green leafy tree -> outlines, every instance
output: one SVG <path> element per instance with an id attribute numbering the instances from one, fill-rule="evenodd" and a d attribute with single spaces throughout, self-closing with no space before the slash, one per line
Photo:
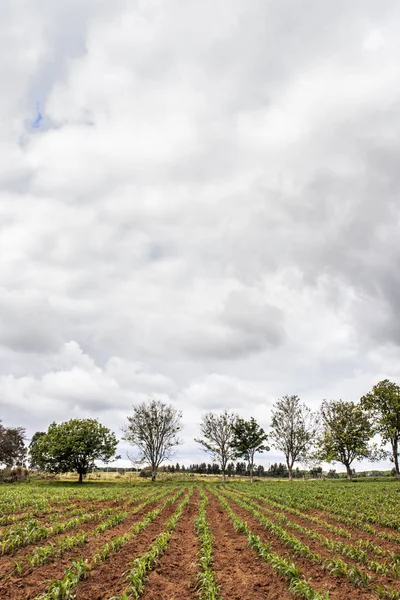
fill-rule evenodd
<path id="1" fill-rule="evenodd" d="M 226 479 L 226 473 L 228 461 L 232 460 L 235 456 L 235 450 L 233 446 L 234 433 L 233 426 L 236 420 L 236 415 L 225 410 L 221 414 L 210 412 L 203 415 L 201 420 L 200 429 L 202 437 L 194 440 L 201 445 L 203 450 L 209 454 L 211 458 L 220 464 L 224 482 Z"/>
<path id="2" fill-rule="evenodd" d="M 304 404 L 302 404 L 299 397 L 295 395 L 290 396 L 286 395 L 277 401 L 274 406 L 272 411 L 271 432 L 269 435 L 273 442 L 274 447 L 283 453 L 285 457 L 290 481 L 293 476 L 293 466 L 296 461 L 305 462 L 309 459 L 311 451 L 318 429 L 318 415 L 314 413 Z"/>
<path id="3" fill-rule="evenodd" d="M 369 411 L 374 421 L 375 431 L 381 435 L 384 444 L 390 443 L 391 449 L 389 456 L 390 460 L 394 463 L 395 475 L 400 479 L 399 459 L 400 447 L 400 386 L 395 383 L 385 379 L 374 386 L 370 392 L 361 398 L 361 403 L 364 408 Z"/>
<path id="4" fill-rule="evenodd" d="M 28 450 L 29 452 L 29 463 L 30 469 L 36 470 L 40 468 L 41 455 L 38 443 L 41 437 L 47 434 L 44 432 L 35 432 L 31 439 Z"/>
<path id="5" fill-rule="evenodd" d="M 95 461 L 99 460 L 106 463 L 113 459 L 118 458 L 116 454 L 117 440 L 115 434 L 101 424 L 95 419 L 72 419 L 60 424 L 52 423 L 44 435 L 38 432 L 34 443 L 31 447 L 31 459 L 38 468 L 54 473 L 63 473 L 75 471 L 79 474 L 79 483 L 83 482 L 83 476 L 92 471 L 95 466 Z"/>
<path id="6" fill-rule="evenodd" d="M 178 435 L 182 428 L 181 423 L 182 413 L 173 406 L 156 399 L 153 399 L 134 406 L 132 415 L 127 417 L 129 423 L 122 428 L 124 435 L 124 439 L 137 448 L 140 453 L 139 457 L 132 462 L 145 463 L 150 464 L 152 481 L 156 480 L 158 469 L 162 462 L 170 459 L 173 454 L 175 447 L 181 443 Z"/>
<path id="7" fill-rule="evenodd" d="M 251 481 L 253 481 L 254 462 L 255 454 L 271 450 L 266 444 L 267 436 L 262 427 L 261 428 L 252 416 L 249 421 L 247 421 L 241 418 L 237 418 L 233 425 L 233 437 L 232 444 L 235 454 L 235 458 L 241 458 L 247 461 L 249 468 Z"/>
<path id="8" fill-rule="evenodd" d="M 14 428 L 10 427 L 4 427 L 0 420 L 0 464 L 4 464 L 8 467 L 12 467 L 16 465 L 22 465 L 26 455 L 26 449 L 24 441 L 25 439 L 25 429 L 21 427 Z"/>
<path id="9" fill-rule="evenodd" d="M 317 458 L 329 463 L 339 462 L 345 466 L 348 480 L 352 478 L 352 470 L 351 466 L 354 460 L 361 460 L 365 458 L 374 459 L 374 448 L 369 443 L 373 433 L 372 425 L 367 413 L 363 409 L 359 403 L 340 401 L 324 401 L 321 408 L 322 430 L 317 443 Z"/>

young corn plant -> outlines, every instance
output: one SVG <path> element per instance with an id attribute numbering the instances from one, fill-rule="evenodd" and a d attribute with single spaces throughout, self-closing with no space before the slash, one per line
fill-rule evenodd
<path id="1" fill-rule="evenodd" d="M 123 545 L 132 539 L 160 514 L 168 504 L 175 501 L 184 491 L 180 490 L 174 495 L 167 498 L 158 509 L 154 509 L 145 515 L 143 519 L 131 527 L 128 532 L 121 536 L 115 537 L 101 547 L 99 551 L 89 559 L 80 561 L 73 561 L 72 567 L 67 568 L 63 577 L 59 580 L 54 580 L 46 593 L 39 596 L 34 600 L 68 600 L 74 597 L 73 592 L 74 588 L 78 585 L 79 581 L 85 577 L 89 572 L 100 565 L 109 557 L 111 553 L 116 552 L 121 549 Z"/>
<path id="2" fill-rule="evenodd" d="M 148 551 L 133 560 L 132 567 L 127 573 L 128 586 L 121 596 L 114 597 L 113 600 L 123 600 L 128 597 L 134 599 L 138 599 L 143 592 L 147 573 L 152 570 L 159 558 L 164 552 L 168 545 L 173 532 L 180 518 L 185 507 L 189 502 L 192 491 L 191 489 L 182 501 L 173 515 L 167 522 L 165 529 L 154 541 Z"/>
<path id="3" fill-rule="evenodd" d="M 317 541 L 327 548 L 340 554 L 356 562 L 364 565 L 370 570 L 381 576 L 391 576 L 396 578 L 400 578 L 400 567 L 399 554 L 392 552 L 386 550 L 380 546 L 373 543 L 369 540 L 360 539 L 351 544 L 347 544 L 343 542 L 329 539 L 314 530 L 303 527 L 297 523 L 289 520 L 286 515 L 271 510 L 266 507 L 251 501 L 243 493 L 239 494 L 235 491 L 235 496 L 243 499 L 247 499 L 248 503 L 256 509 L 261 509 L 263 513 L 270 514 L 287 527 L 295 530 Z M 385 562 L 379 562 L 375 560 L 369 560 L 368 553 L 374 554 L 380 557 L 386 557 Z M 300 515 L 304 520 L 307 516 L 292 508 L 291 513 Z M 315 518 L 308 519 L 318 524 L 322 522 Z M 340 529 L 334 532 L 340 534 Z"/>
<path id="4" fill-rule="evenodd" d="M 48 590 L 36 598 L 36 600 L 69 600 L 74 598 L 72 591 L 77 585 L 87 574 L 90 569 L 90 566 L 87 560 L 80 558 L 72 561 L 72 565 L 67 569 L 62 580 L 53 580 Z"/>
<path id="5" fill-rule="evenodd" d="M 285 578 L 289 584 L 289 589 L 302 598 L 309 600 L 329 600 L 329 594 L 326 592 L 321 593 L 313 589 L 308 581 L 303 577 L 301 573 L 294 564 L 294 563 L 272 552 L 268 543 L 261 542 L 260 537 L 252 533 L 246 522 L 242 521 L 234 512 L 226 500 L 220 495 L 215 493 L 233 523 L 236 530 L 246 535 L 249 546 L 253 548 L 263 560 L 270 564 L 272 568 Z"/>
<path id="6" fill-rule="evenodd" d="M 197 580 L 200 600 L 222 600 L 213 570 L 213 538 L 207 520 L 206 507 L 208 503 L 208 499 L 203 490 L 200 490 L 201 497 L 201 501 L 198 515 L 195 521 L 195 528 L 200 544 L 200 550 L 199 563 L 200 571 L 197 576 Z"/>

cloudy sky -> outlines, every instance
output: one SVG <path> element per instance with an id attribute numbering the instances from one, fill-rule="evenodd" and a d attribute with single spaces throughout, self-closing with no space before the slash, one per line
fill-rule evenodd
<path id="1" fill-rule="evenodd" d="M 330 3 L 317 0 L 82 0 L 5 0 L 0 7 L 1 130 L 0 135 L 0 418 L 9 426 L 25 425 L 29 435 L 56 420 L 94 416 L 118 432 L 133 404 L 150 396 L 168 399 L 183 410 L 184 441 L 175 459 L 187 464 L 205 459 L 193 441 L 202 412 L 229 408 L 245 416 L 253 415 L 268 429 L 271 406 L 282 394 L 295 394 L 315 409 L 324 398 L 356 400 L 385 376 L 400 382 L 400 241 L 399 237 L 400 191 L 400 4 L 395 0 L 339 0 Z M 283 458 L 273 451 L 263 457 L 263 464 Z"/>

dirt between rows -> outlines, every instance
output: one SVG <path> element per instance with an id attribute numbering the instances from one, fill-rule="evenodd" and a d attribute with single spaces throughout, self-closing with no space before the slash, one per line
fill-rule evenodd
<path id="1" fill-rule="evenodd" d="M 341 520 L 340 516 L 326 510 L 311 507 L 304 513 L 310 516 L 325 520 L 329 524 L 340 527 L 350 532 L 354 537 L 358 536 L 361 539 L 368 539 L 372 541 L 372 535 L 360 529 L 355 525 L 350 525 Z M 400 531 L 394 528 L 373 523 L 365 523 L 375 529 L 378 533 L 394 534 L 399 536 L 399 542 L 391 542 L 377 536 L 375 538 L 381 546 L 381 541 L 384 543 L 391 543 L 395 551 L 399 552 L 400 540 Z M 268 498 L 263 498 L 264 502 L 268 503 Z M 285 510 L 285 506 L 282 506 L 281 510 Z"/>
<path id="2" fill-rule="evenodd" d="M 31 515 L 29 513 L 25 513 L 18 515 L 18 519 L 12 523 L 0 526 L 0 535 L 2 535 L 5 530 L 12 529 L 19 526 L 23 526 L 24 521 L 36 519 L 41 525 L 50 526 L 54 524 L 54 519 L 63 520 L 68 520 L 73 512 L 78 509 L 86 509 L 87 512 L 94 512 L 96 509 L 101 510 L 105 508 L 120 507 L 125 503 L 125 505 L 131 505 L 133 502 L 126 502 L 124 498 L 123 501 L 115 500 L 94 501 L 86 502 L 80 501 L 67 504 L 56 504 L 52 506 L 47 510 L 40 510 Z"/>
<path id="3" fill-rule="evenodd" d="M 265 529 L 250 513 L 243 509 L 226 497 L 226 499 L 234 512 L 243 520 L 247 522 L 252 532 L 260 536 L 261 540 L 269 543 L 271 550 L 281 556 L 291 560 L 296 566 L 302 572 L 306 579 L 310 579 L 310 585 L 316 590 L 320 592 L 328 592 L 331 600 L 376 600 L 376 595 L 370 590 L 361 589 L 354 586 L 344 578 L 334 576 L 324 570 L 316 563 L 311 560 L 299 556 L 295 556 L 293 551 L 289 550 L 284 544 Z M 310 539 L 308 544 L 311 549 L 317 552 L 320 550 Z M 332 556 L 327 550 L 326 556 Z M 389 584 L 389 579 L 385 581 Z M 321 550 L 320 554 L 324 555 Z"/>
<path id="4" fill-rule="evenodd" d="M 307 535 L 293 529 L 288 526 L 284 526 L 288 533 L 292 534 L 303 543 L 311 548 L 312 551 L 319 554 L 325 558 L 331 558 L 340 559 L 347 563 L 347 564 L 356 566 L 360 571 L 369 574 L 374 584 L 379 585 L 389 585 L 393 587 L 399 586 L 399 580 L 390 576 L 382 576 L 369 569 L 367 565 L 358 563 L 350 558 L 342 555 L 338 552 L 331 551 L 323 545 L 318 540 L 314 540 Z M 331 539 L 335 539 L 335 536 L 332 536 L 321 528 L 317 527 L 313 524 L 308 523 L 308 528 L 319 533 Z M 277 518 L 268 514 L 264 515 L 277 525 L 281 525 Z M 294 519 L 290 519 L 300 524 L 301 520 L 294 516 Z M 377 560 L 384 561 L 384 557 L 378 557 Z M 261 513 L 262 511 L 262 506 L 256 502 L 259 507 Z M 351 543 L 348 539 L 346 543 L 350 544 Z"/>
<path id="5" fill-rule="evenodd" d="M 372 534 L 365 532 L 354 525 L 349 525 L 340 520 L 340 516 L 337 516 L 333 513 L 324 512 L 323 510 L 311 509 L 306 514 L 322 519 L 331 524 L 347 530 L 355 537 L 357 536 L 361 539 L 370 539 L 371 541 L 375 540 L 379 545 L 386 544 L 390 544 L 394 551 L 399 552 L 400 550 L 400 531 L 392 528 L 386 527 L 373 523 L 368 524 L 375 530 L 380 533 L 399 535 L 399 541 L 395 542 L 386 540 L 378 536 L 373 537 Z"/>
<path id="6" fill-rule="evenodd" d="M 51 535 L 48 537 L 32 543 L 20 548 L 15 554 L 0 556 L 0 580 L 13 571 L 15 561 L 21 561 L 27 555 L 32 553 L 38 547 L 49 544 L 53 542 L 59 543 L 64 538 L 70 536 L 79 534 L 90 531 L 99 523 L 100 517 L 87 523 L 83 523 L 63 533 Z M 133 499 L 127 502 L 109 501 L 101 501 L 89 504 L 87 514 L 95 512 L 97 507 L 99 512 L 105 509 L 110 508 L 114 509 L 114 514 L 125 511 L 128 512 L 146 500 L 142 498 L 140 499 Z M 47 514 L 40 524 L 50 527 L 55 525 L 56 521 L 50 521 Z M 59 515 L 58 522 L 63 522 L 74 516 L 69 517 L 67 511 Z M 148 505 L 150 511 L 153 503 Z M 109 517 L 107 515 L 103 520 Z"/>
<path id="7" fill-rule="evenodd" d="M 190 501 L 181 517 L 172 535 L 167 549 L 154 570 L 149 574 L 141 600 L 193 600 L 198 597 L 196 593 L 196 576 L 199 551 L 199 543 L 194 528 L 194 522 L 198 512 L 200 500 L 200 493 L 196 489 Z"/>
<path id="8" fill-rule="evenodd" d="M 48 538 L 44 538 L 20 548 L 14 554 L 1 556 L 0 559 L 0 580 L 13 571 L 15 561 L 21 561 L 27 555 L 32 553 L 37 548 L 54 542 L 58 543 L 66 537 L 89 531 L 96 527 L 100 520 L 100 516 L 87 523 L 83 523 L 63 533 L 50 535 Z M 129 507 L 121 506 L 119 508 L 115 507 L 114 503 L 110 503 L 110 505 L 103 505 L 99 508 L 99 512 L 106 508 L 115 508 L 115 513 L 129 510 Z M 68 520 L 69 516 L 64 514 L 60 516 L 59 522 L 63 522 Z M 47 521 L 42 524 L 48 527 L 54 526 L 54 522 Z M 95 507 L 88 511 L 88 514 L 96 511 Z M 103 517 L 104 520 L 109 517 Z"/>
<path id="9" fill-rule="evenodd" d="M 235 531 L 231 522 L 223 509 L 213 496 L 209 495 L 209 504 L 207 508 L 207 516 L 214 539 L 214 567 L 216 578 L 222 597 L 228 600 L 292 600 L 293 596 L 289 593 L 287 584 L 283 578 L 278 575 L 247 546 L 246 538 Z M 142 600 L 194 600 L 198 595 L 196 588 L 196 580 L 199 569 L 199 544 L 194 528 L 194 521 L 198 512 L 200 497 L 196 490 L 185 509 L 172 535 L 166 551 L 147 578 Z M 159 521 L 154 527 L 146 529 L 147 534 L 140 539 L 140 543 L 129 544 L 91 573 L 89 578 L 78 586 L 76 593 L 77 600 L 104 600 L 121 593 L 126 586 L 124 576 L 132 559 L 148 549 L 151 543 L 163 527 Z M 173 513 L 175 508 L 171 507 L 169 514 Z M 165 514 L 164 524 L 167 518 Z"/>
<path id="10" fill-rule="evenodd" d="M 347 544 L 353 544 L 358 540 L 363 540 L 368 541 L 390 552 L 399 552 L 399 544 L 384 539 L 367 533 L 355 528 L 352 528 L 344 524 L 339 521 L 333 522 L 325 512 L 318 515 L 307 512 L 305 515 L 314 516 L 344 530 L 351 534 L 352 540 L 337 533 L 332 532 L 321 524 L 317 524 L 313 522 L 287 511 L 284 507 L 278 509 L 268 504 L 268 500 L 254 497 L 253 501 L 257 503 L 261 509 L 264 507 L 270 510 L 283 513 L 290 520 L 302 526 L 313 530 L 322 535 L 334 541 L 343 542 Z M 375 558 L 377 560 L 384 560 L 384 558 L 377 557 L 370 552 L 371 560 Z M 293 531 L 296 536 L 297 532 Z M 265 516 L 271 517 L 269 514 Z"/>
<path id="11" fill-rule="evenodd" d="M 83 547 L 74 548 L 55 561 L 33 569 L 32 571 L 22 576 L 14 575 L 8 576 L 0 581 L 0 596 L 1 600 L 26 600 L 34 598 L 45 591 L 49 586 L 49 582 L 55 579 L 60 579 L 63 575 L 66 568 L 70 565 L 73 558 L 89 558 L 93 555 L 106 543 L 113 537 L 122 535 L 136 522 L 141 520 L 145 514 L 160 504 L 166 498 L 163 498 L 148 505 L 140 511 L 130 516 L 122 523 L 98 536 L 92 537 L 87 544 Z M 169 505 L 161 515 L 140 534 L 134 539 L 136 540 L 154 524 L 160 521 L 160 517 L 164 519 L 164 514 L 170 512 Z M 13 560 L 19 560 L 21 555 L 19 553 L 13 556 Z M 93 522 L 85 525 L 93 527 L 95 525 Z M 48 543 L 46 540 L 42 540 L 42 544 Z M 90 596 L 90 598 L 95 598 L 98 596 Z"/>
<path id="12" fill-rule="evenodd" d="M 214 496 L 208 493 L 209 501 L 207 508 L 207 515 L 210 528 L 214 537 L 214 569 L 217 583 L 220 587 L 222 597 L 228 600 L 293 600 L 293 596 L 289 593 L 286 581 L 280 576 L 249 547 L 245 536 L 241 533 L 236 532 L 226 512 Z"/>
<path id="13" fill-rule="evenodd" d="M 151 523 L 137 536 L 123 546 L 120 551 L 110 555 L 110 557 L 96 569 L 91 572 L 86 580 L 82 581 L 78 586 L 76 590 L 76 596 L 77 600 L 104 600 L 119 594 L 125 589 L 126 585 L 125 575 L 133 558 L 145 552 L 157 536 L 163 529 L 166 522 L 176 510 L 177 504 L 176 502 L 168 505 L 159 516 Z M 182 500 L 181 496 L 177 502 Z"/>

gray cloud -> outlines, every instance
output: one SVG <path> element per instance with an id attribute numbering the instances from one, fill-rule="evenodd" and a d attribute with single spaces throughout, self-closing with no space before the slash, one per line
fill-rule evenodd
<path id="1" fill-rule="evenodd" d="M 39 6 L 26 1 L 1 5 L 0 75 L 5 83 L 0 93 L 2 115 L 0 191 L 0 398 L 3 420 L 33 429 L 46 427 L 50 420 L 97 414 L 118 431 L 132 403 L 154 394 L 171 400 L 184 410 L 186 447 L 180 450 L 186 461 L 201 457 L 192 442 L 202 411 L 231 407 L 268 425 L 272 403 L 283 393 L 297 393 L 315 408 L 325 396 L 356 399 L 381 377 L 399 378 L 400 332 L 397 316 L 399 301 L 399 190 L 398 163 L 400 126 L 399 41 L 400 8 L 394 0 L 323 3 L 313 0 L 232 1 L 115 2 L 72 2 L 64 6 L 45 0 Z M 41 128 L 32 129 L 37 101 L 44 116 Z"/>

